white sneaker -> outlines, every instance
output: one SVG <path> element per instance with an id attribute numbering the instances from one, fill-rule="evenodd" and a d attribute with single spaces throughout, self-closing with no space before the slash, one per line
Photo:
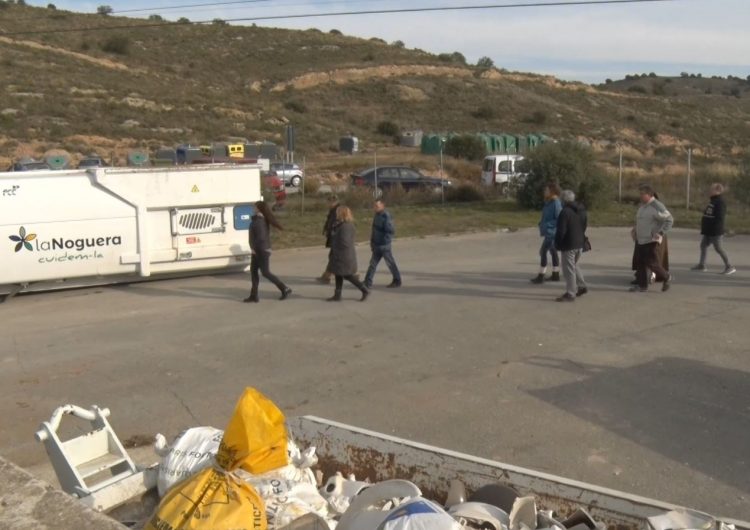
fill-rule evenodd
<path id="1" fill-rule="evenodd" d="M 736 268 L 731 266 L 726 268 L 725 269 L 721 274 L 724 275 L 731 275 L 737 272 Z"/>

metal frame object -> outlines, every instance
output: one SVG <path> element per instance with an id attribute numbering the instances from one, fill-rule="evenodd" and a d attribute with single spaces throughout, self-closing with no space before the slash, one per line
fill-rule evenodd
<path id="1" fill-rule="evenodd" d="M 322 471 L 327 476 L 339 471 L 345 474 L 355 473 L 358 479 L 376 481 L 392 479 L 407 479 L 417 484 L 427 498 L 440 499 L 445 494 L 452 479 L 460 478 L 469 490 L 475 490 L 487 484 L 499 482 L 513 487 L 522 495 L 534 495 L 542 509 L 552 510 L 563 516 L 569 515 L 579 508 L 584 508 L 597 520 L 619 530 L 649 529 L 647 518 L 682 508 L 668 503 L 528 469 L 439 448 L 363 429 L 313 416 L 288 418 L 289 428 L 299 446 L 315 446 Z M 722 522 L 735 525 L 737 530 L 750 530 L 750 522 L 719 518 Z"/>
<path id="2" fill-rule="evenodd" d="M 90 410 L 68 404 L 56 409 L 48 422 L 43 422 L 35 435 L 36 440 L 43 443 L 59 482 L 62 490 L 81 499 L 88 506 L 98 511 L 106 511 L 140 494 L 144 493 L 155 486 L 157 475 L 155 467 L 138 470 L 106 418 L 110 415 L 110 410 L 93 405 Z M 90 422 L 91 431 L 65 441 L 60 439 L 57 433 L 64 415 L 71 415 Z"/>

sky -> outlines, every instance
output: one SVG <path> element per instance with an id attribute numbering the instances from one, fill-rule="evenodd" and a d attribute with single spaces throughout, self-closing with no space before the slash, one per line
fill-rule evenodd
<path id="1" fill-rule="evenodd" d="M 551 74 L 563 79 L 599 83 L 607 78 L 618 79 L 628 74 L 654 72 L 660 75 L 678 75 L 683 72 L 747 77 L 750 73 L 750 0 L 672 0 L 638 4 L 540 7 L 346 16 L 258 21 L 258 25 L 299 29 L 316 28 L 325 31 L 336 29 L 348 35 L 404 42 L 407 48 L 419 48 L 433 53 L 460 52 L 472 63 L 484 56 L 490 57 L 497 67 L 517 71 Z M 204 3 L 212 0 L 60 0 L 55 3 L 60 8 L 93 13 L 104 2 L 116 11 L 146 8 L 150 10 L 128 15 L 145 17 L 157 13 L 168 20 L 184 16 L 194 21 L 283 15 L 421 7 L 521 4 L 555 1 L 546 0 L 252 0 L 231 5 L 167 10 L 167 6 Z M 48 3 L 31 0 L 28 4 L 43 5 Z"/>

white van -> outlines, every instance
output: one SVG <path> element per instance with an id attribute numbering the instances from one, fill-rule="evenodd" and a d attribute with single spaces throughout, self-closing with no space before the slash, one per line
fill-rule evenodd
<path id="1" fill-rule="evenodd" d="M 523 155 L 513 154 L 507 154 L 503 155 L 492 155 L 485 157 L 482 168 L 481 181 L 483 185 L 491 186 L 494 185 L 505 185 L 510 181 L 523 175 L 520 170 L 520 162 L 524 160 Z"/>

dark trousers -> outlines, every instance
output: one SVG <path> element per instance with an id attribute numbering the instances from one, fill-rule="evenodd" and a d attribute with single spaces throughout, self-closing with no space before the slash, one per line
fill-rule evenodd
<path id="1" fill-rule="evenodd" d="M 657 243 L 654 242 L 646 244 L 638 244 L 636 247 L 636 278 L 638 285 L 641 289 L 647 289 L 651 271 L 656 275 L 656 281 L 664 281 L 668 279 L 669 275 L 668 271 L 663 268 L 659 261 L 657 253 Z"/>
<path id="2" fill-rule="evenodd" d="M 369 266 L 366 275 L 364 283 L 368 286 L 372 286 L 373 279 L 378 265 L 382 259 L 384 259 L 393 277 L 393 282 L 397 283 L 401 283 L 401 275 L 392 253 L 390 246 L 384 246 L 382 247 L 372 247 L 372 254 Z"/>
<path id="3" fill-rule="evenodd" d="M 555 246 L 554 240 L 546 237 L 543 240 L 540 250 L 540 256 L 541 260 L 540 263 L 541 267 L 547 268 L 548 263 L 548 259 L 547 254 L 551 254 L 553 267 L 559 267 L 560 263 L 559 259 L 559 255 Z"/>
<path id="4" fill-rule="evenodd" d="M 343 283 L 344 279 L 351 283 L 361 291 L 366 292 L 367 290 L 364 284 L 360 281 L 356 275 L 349 275 L 345 276 L 337 275 L 335 277 L 335 290 L 337 295 L 340 295 L 343 287 Z"/>
<path id="5" fill-rule="evenodd" d="M 251 275 L 251 296 L 257 296 L 258 292 L 259 278 L 259 270 L 262 275 L 276 286 L 282 293 L 286 288 L 286 286 L 280 279 L 270 272 L 270 253 L 261 252 L 252 254 L 250 267 Z"/>

